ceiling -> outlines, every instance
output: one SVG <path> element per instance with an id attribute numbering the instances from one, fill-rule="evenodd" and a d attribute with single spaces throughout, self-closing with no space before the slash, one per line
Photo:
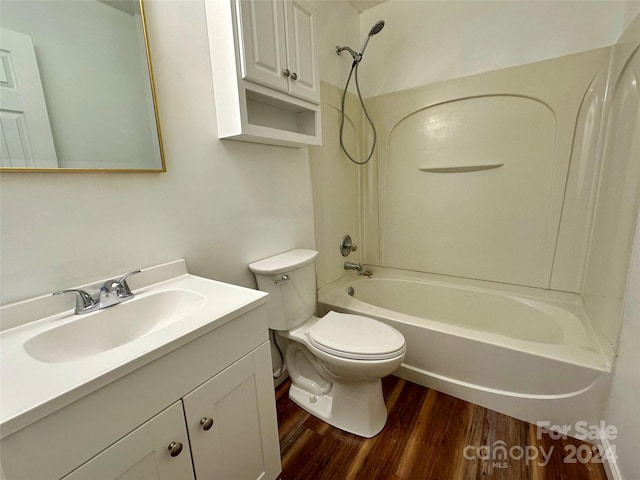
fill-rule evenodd
<path id="1" fill-rule="evenodd" d="M 365 10 L 373 7 L 388 0 L 349 0 L 351 4 L 357 11 L 361 12 Z"/>

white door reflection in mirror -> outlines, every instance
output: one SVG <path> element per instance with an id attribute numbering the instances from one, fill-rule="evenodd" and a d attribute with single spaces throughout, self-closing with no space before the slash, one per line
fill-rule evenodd
<path id="1" fill-rule="evenodd" d="M 2 28 L 0 35 L 0 167 L 11 167 L 57 168 L 58 164 L 44 95 L 32 39 L 27 35 Z"/>

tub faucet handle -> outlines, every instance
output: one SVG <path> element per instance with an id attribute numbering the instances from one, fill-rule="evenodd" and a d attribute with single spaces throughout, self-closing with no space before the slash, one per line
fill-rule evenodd
<path id="1" fill-rule="evenodd" d="M 357 249 L 357 245 L 353 243 L 351 238 L 350 235 L 345 235 L 342 239 L 340 245 L 340 251 L 342 256 L 344 257 L 348 256 L 351 252 L 355 252 Z"/>

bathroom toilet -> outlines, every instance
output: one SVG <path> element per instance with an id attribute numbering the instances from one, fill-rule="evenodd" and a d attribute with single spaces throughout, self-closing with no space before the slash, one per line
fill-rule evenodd
<path id="1" fill-rule="evenodd" d="M 268 305 L 269 327 L 290 341 L 285 354 L 287 367 L 292 381 L 289 396 L 298 405 L 315 416 L 340 429 L 369 438 L 380 432 L 386 423 L 387 412 L 382 393 L 381 378 L 392 373 L 402 362 L 406 349 L 405 340 L 401 333 L 384 323 L 362 316 L 332 312 L 320 318 L 314 316 L 316 301 L 315 261 L 318 251 L 297 249 L 250 264 L 249 268 L 255 275 L 259 289 L 270 294 Z"/>

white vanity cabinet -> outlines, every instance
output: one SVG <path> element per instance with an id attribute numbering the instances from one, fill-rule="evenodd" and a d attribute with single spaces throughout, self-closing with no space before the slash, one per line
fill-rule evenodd
<path id="1" fill-rule="evenodd" d="M 227 316 L 215 327 L 199 332 L 178 348 L 158 352 L 155 359 L 73 402 L 2 438 L 0 442 L 4 480 L 110 480 L 117 479 L 140 480 L 207 480 L 219 478 L 227 480 L 275 480 L 281 471 L 278 435 L 265 302 L 262 296 L 257 302 Z"/>
<path id="2" fill-rule="evenodd" d="M 241 37 L 240 50 L 242 77 L 246 79 L 281 91 L 316 104 L 320 102 L 320 92 L 315 39 L 315 16 L 312 3 L 293 0 L 241 0 L 239 4 L 240 14 L 239 28 Z"/>
<path id="3" fill-rule="evenodd" d="M 177 402 L 151 419 L 64 478 L 66 480 L 194 480 L 193 471 L 187 433 L 185 428 L 183 408 L 181 402 Z"/>
<path id="4" fill-rule="evenodd" d="M 315 27 L 316 21 L 313 3 L 307 0 L 205 0 L 218 129 L 218 137 L 252 142 L 297 147 L 321 145 L 320 86 Z"/>
<path id="5" fill-rule="evenodd" d="M 270 371 L 270 346 L 266 343 L 183 398 L 185 414 L 190 439 L 195 472 L 198 479 L 212 479 L 216 478 L 242 480 L 275 479 L 280 471 L 280 455 L 273 446 L 279 444 L 277 427 L 272 420 L 275 407 L 275 400 Z"/>

